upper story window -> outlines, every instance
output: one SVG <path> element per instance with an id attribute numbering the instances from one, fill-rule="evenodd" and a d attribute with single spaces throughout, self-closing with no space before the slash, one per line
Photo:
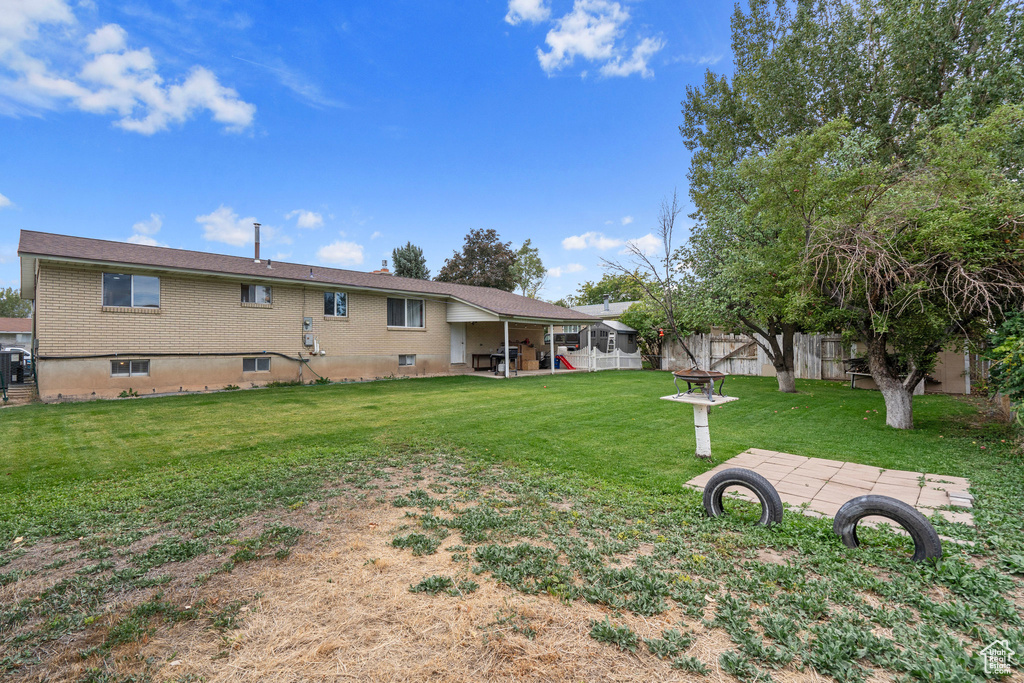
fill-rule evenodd
<path id="1" fill-rule="evenodd" d="M 344 292 L 324 292 L 324 316 L 332 316 L 343 317 L 347 316 L 347 294 Z"/>
<path id="2" fill-rule="evenodd" d="M 272 290 L 271 286 L 265 285 L 253 285 L 241 284 L 241 303 L 272 304 Z"/>
<path id="3" fill-rule="evenodd" d="M 102 280 L 102 305 L 114 307 L 131 307 L 160 308 L 160 277 L 138 275 L 103 273 Z"/>
<path id="4" fill-rule="evenodd" d="M 423 328 L 425 324 L 424 319 L 424 300 L 416 299 L 387 298 L 387 327 Z"/>

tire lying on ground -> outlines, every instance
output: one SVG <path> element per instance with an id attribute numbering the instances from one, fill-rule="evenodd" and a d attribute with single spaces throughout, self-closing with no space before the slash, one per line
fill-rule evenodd
<path id="1" fill-rule="evenodd" d="M 777 490 L 762 476 L 751 470 L 743 468 L 730 468 L 713 475 L 704 488 L 703 499 L 704 508 L 709 516 L 716 517 L 723 514 L 722 498 L 726 488 L 733 486 L 743 487 L 753 492 L 760 502 L 762 509 L 762 513 L 758 524 L 768 526 L 782 522 L 783 506 Z"/>
<path id="2" fill-rule="evenodd" d="M 865 495 L 851 500 L 844 504 L 835 515 L 833 529 L 847 547 L 854 548 L 858 547 L 857 526 L 862 519 L 869 516 L 881 516 L 896 522 L 909 533 L 914 543 L 915 551 L 911 559 L 916 562 L 929 558 L 938 558 L 942 556 L 941 541 L 932 524 L 917 510 L 912 506 L 895 498 L 879 495 Z"/>

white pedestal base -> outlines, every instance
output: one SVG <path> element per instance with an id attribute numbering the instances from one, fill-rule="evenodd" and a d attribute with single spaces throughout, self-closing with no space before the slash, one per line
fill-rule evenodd
<path id="1" fill-rule="evenodd" d="M 673 395 L 661 397 L 661 399 L 679 403 L 687 403 L 693 405 L 696 445 L 695 456 L 701 458 L 710 459 L 712 455 L 711 449 L 709 424 L 708 420 L 710 407 L 737 401 L 739 397 L 717 396 L 714 401 L 709 401 L 706 395 L 700 394 L 684 394 L 682 395 Z"/>

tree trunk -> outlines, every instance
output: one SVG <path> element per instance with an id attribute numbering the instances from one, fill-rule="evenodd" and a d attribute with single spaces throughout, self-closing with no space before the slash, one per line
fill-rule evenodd
<path id="1" fill-rule="evenodd" d="M 773 357 L 773 365 L 776 371 L 779 391 L 783 393 L 796 393 L 795 380 L 795 357 L 794 346 L 795 326 L 790 324 L 783 324 L 781 328 L 782 340 L 782 347 Z"/>
<path id="2" fill-rule="evenodd" d="M 912 407 L 913 387 L 907 388 L 900 379 L 894 368 L 890 365 L 886 356 L 886 339 L 884 335 L 871 333 L 867 340 L 868 350 L 867 356 L 870 373 L 883 396 L 886 409 L 886 425 L 899 429 L 913 429 L 913 412 Z"/>

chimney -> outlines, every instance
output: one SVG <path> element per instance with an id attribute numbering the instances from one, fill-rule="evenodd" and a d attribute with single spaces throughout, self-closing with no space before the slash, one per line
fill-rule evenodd
<path id="1" fill-rule="evenodd" d="M 260 263 L 260 223 L 254 223 L 255 235 L 255 250 L 254 263 Z"/>
<path id="2" fill-rule="evenodd" d="M 372 274 L 392 275 L 387 267 L 387 260 L 382 260 L 382 265 L 381 269 L 372 271 Z"/>
<path id="3" fill-rule="evenodd" d="M 610 295 L 605 293 L 604 298 L 604 309 L 602 309 L 606 312 L 610 311 L 610 307 L 609 305 L 610 299 Z"/>

